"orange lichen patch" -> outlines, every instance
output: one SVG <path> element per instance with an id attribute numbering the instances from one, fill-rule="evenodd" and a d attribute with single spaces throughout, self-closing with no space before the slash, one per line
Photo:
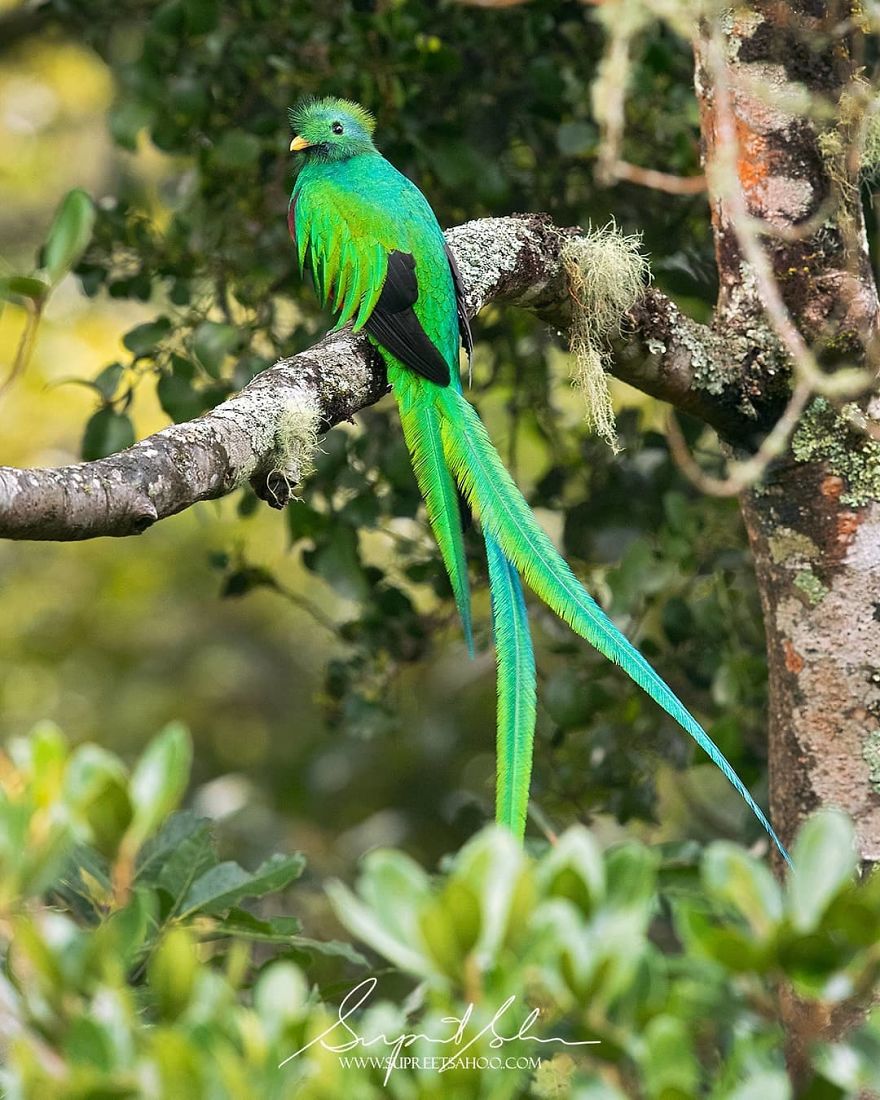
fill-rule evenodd
<path id="1" fill-rule="evenodd" d="M 768 145 L 766 138 L 752 128 L 748 121 L 738 114 L 735 119 L 735 126 L 738 145 L 737 171 L 744 193 L 752 206 L 760 208 L 764 197 L 764 189 L 769 176 Z"/>
<path id="2" fill-rule="evenodd" d="M 844 482 L 841 477 L 834 475 L 828 475 L 823 478 L 820 484 L 820 491 L 823 496 L 834 499 L 839 499 L 844 487 Z"/>
<path id="3" fill-rule="evenodd" d="M 837 541 L 842 547 L 846 547 L 853 539 L 860 525 L 860 519 L 857 513 L 851 512 L 842 512 L 837 516 L 836 529 L 836 537 Z"/>
<path id="4" fill-rule="evenodd" d="M 783 643 L 785 666 L 788 672 L 796 675 L 800 673 L 804 666 L 805 662 L 802 656 L 797 652 L 789 639 L 785 639 Z"/>

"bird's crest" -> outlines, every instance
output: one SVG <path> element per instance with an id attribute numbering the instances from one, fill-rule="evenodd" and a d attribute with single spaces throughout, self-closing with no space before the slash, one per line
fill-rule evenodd
<path id="1" fill-rule="evenodd" d="M 312 119 L 337 115 L 346 116 L 357 124 L 368 136 L 372 137 L 376 123 L 372 113 L 356 102 L 335 97 L 325 97 L 321 98 L 312 96 L 301 100 L 293 107 L 287 109 L 291 126 L 295 132 L 301 133 Z"/>

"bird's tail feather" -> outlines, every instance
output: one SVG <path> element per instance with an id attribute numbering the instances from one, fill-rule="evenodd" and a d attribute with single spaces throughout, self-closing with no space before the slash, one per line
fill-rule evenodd
<path id="1" fill-rule="evenodd" d="M 469 584 L 462 530 L 458 490 L 446 464 L 440 433 L 440 412 L 435 404 L 424 402 L 408 402 L 400 404 L 400 416 L 406 443 L 411 455 L 413 467 L 419 487 L 426 504 L 427 513 L 449 576 L 469 653 L 474 653 Z"/>
<path id="2" fill-rule="evenodd" d="M 489 532 L 484 533 L 489 567 L 498 685 L 496 820 L 510 829 L 519 839 L 524 835 L 530 783 L 535 719 L 536 674 L 526 609 L 519 576 Z M 440 409 L 433 403 L 409 400 L 405 387 L 400 387 L 400 416 L 413 467 L 453 589 L 469 651 L 473 657 L 473 643 L 469 587 L 462 535 L 463 514 L 468 510 L 449 471 L 442 446 Z"/>
<path id="3" fill-rule="evenodd" d="M 496 655 L 498 698 L 496 768 L 496 822 L 505 826 L 519 839 L 524 836 L 531 778 L 536 705 L 536 681 L 535 664 L 523 592 L 518 573 L 488 529 L 484 531 L 488 562 Z"/>
<path id="4" fill-rule="evenodd" d="M 788 855 L 769 822 L 720 750 L 638 651 L 625 638 L 578 581 L 537 521 L 497 454 L 475 410 L 462 395 L 450 388 L 438 392 L 435 402 L 442 411 L 441 430 L 445 457 L 454 477 L 479 516 L 484 530 L 497 542 L 505 558 L 520 571 L 526 582 L 549 607 L 605 656 L 616 663 L 695 739 L 747 803 L 789 864 Z"/>

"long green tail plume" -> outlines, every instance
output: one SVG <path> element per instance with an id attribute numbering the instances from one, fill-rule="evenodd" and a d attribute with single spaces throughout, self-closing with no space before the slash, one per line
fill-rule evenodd
<path id="1" fill-rule="evenodd" d="M 524 597 L 519 576 L 490 534 L 485 532 L 497 666 L 496 820 L 521 839 L 525 832 L 532 764 L 536 703 L 536 671 Z M 405 440 L 412 457 L 414 470 L 451 583 L 469 651 L 474 656 L 469 586 L 461 526 L 458 491 L 447 465 L 441 438 L 441 410 L 432 402 L 424 402 L 423 385 L 404 375 L 395 388 Z"/>
<path id="2" fill-rule="evenodd" d="M 720 750 L 638 651 L 625 638 L 578 581 L 538 523 L 497 454 L 475 410 L 458 392 L 451 388 L 437 391 L 435 400 L 442 412 L 441 429 L 444 452 L 453 475 L 480 518 L 484 530 L 498 543 L 505 558 L 519 570 L 528 585 L 557 614 L 605 656 L 616 663 L 694 738 L 744 799 L 790 865 L 790 859 L 769 822 Z"/>
<path id="3" fill-rule="evenodd" d="M 524 836 L 529 796 L 536 709 L 536 680 L 535 663 L 522 587 L 516 570 L 507 559 L 488 529 L 484 532 L 488 561 L 496 654 L 498 703 L 496 764 L 497 768 L 496 797 L 496 820 L 519 838 Z"/>
<path id="4" fill-rule="evenodd" d="M 424 402 L 420 403 L 401 400 L 398 405 L 406 444 L 412 457 L 413 467 L 419 487 L 426 504 L 427 513 L 450 580 L 470 656 L 474 653 L 468 574 L 462 533 L 457 489 L 446 463 L 442 445 L 440 426 L 440 411 L 434 403 Z"/>

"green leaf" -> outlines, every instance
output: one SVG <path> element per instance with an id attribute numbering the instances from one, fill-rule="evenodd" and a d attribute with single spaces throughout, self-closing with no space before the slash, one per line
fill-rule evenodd
<path id="1" fill-rule="evenodd" d="M 367 960 L 349 944 L 334 940 L 328 941 L 316 940 L 299 935 L 301 924 L 296 917 L 276 916 L 264 921 L 245 910 L 233 907 L 225 917 L 219 919 L 212 930 L 211 937 L 221 935 L 284 946 L 304 956 L 318 954 L 330 957 L 339 957 L 359 966 L 367 966 Z"/>
<path id="2" fill-rule="evenodd" d="M 72 756 L 65 777 L 65 793 L 67 798 L 81 813 L 91 829 L 93 844 L 103 855 L 112 856 L 132 819 L 132 807 L 128 796 L 127 775 L 119 759 L 97 745 L 85 744 L 76 750 Z"/>
<path id="3" fill-rule="evenodd" d="M 212 867 L 219 863 L 214 847 L 208 821 L 201 818 L 196 829 L 180 841 L 166 856 L 160 864 L 153 864 L 155 875 L 155 885 L 169 894 L 173 900 L 175 910 L 196 880 Z"/>
<path id="4" fill-rule="evenodd" d="M 36 303 L 42 302 L 48 293 L 50 288 L 46 282 L 36 277 L 16 276 L 0 277 L 0 298 L 12 301 L 16 301 L 22 297 L 30 299 Z"/>
<path id="5" fill-rule="evenodd" d="M 435 898 L 422 910 L 419 923 L 423 940 L 442 971 L 454 979 L 462 978 L 465 973 L 466 960 L 478 941 L 481 927 L 481 914 L 479 897 L 470 884 L 452 878 L 446 885 L 439 897 Z"/>
<path id="6" fill-rule="evenodd" d="M 582 826 L 572 826 L 565 831 L 539 864 L 536 877 L 539 889 L 546 897 L 564 897 L 573 902 L 584 913 L 589 915 L 601 901 L 605 892 L 605 872 L 601 852 L 598 845 L 590 832 Z"/>
<path id="7" fill-rule="evenodd" d="M 766 937 L 783 917 L 783 902 L 781 890 L 769 869 L 738 846 L 728 842 L 716 842 L 707 849 L 703 863 L 703 878 L 709 890 L 722 900 L 733 906 L 746 917 L 753 930 L 762 937 Z"/>
<path id="8" fill-rule="evenodd" d="M 129 790 L 135 814 L 126 838 L 128 842 L 139 846 L 159 825 L 164 817 L 174 809 L 182 796 L 188 782 L 192 757 L 192 744 L 188 731 L 181 723 L 171 723 L 148 745 L 132 772 Z"/>
<path id="9" fill-rule="evenodd" d="M 72 189 L 62 200 L 49 231 L 44 250 L 43 262 L 52 284 L 56 284 L 78 262 L 90 242 L 95 222 L 95 207 L 89 195 L 81 189 Z"/>
<path id="10" fill-rule="evenodd" d="M 148 984 L 155 998 L 160 1015 L 166 1019 L 174 1020 L 182 1013 L 189 1003 L 193 993 L 198 967 L 195 941 L 189 931 L 176 926 L 168 931 L 149 960 L 147 971 Z"/>
<path id="11" fill-rule="evenodd" d="M 794 868 L 789 878 L 788 909 L 793 924 L 799 931 L 811 931 L 818 926 L 824 913 L 834 896 L 853 879 L 858 857 L 851 820 L 841 812 L 826 810 L 813 815 L 803 826 L 796 840 L 792 853 Z"/>
<path id="12" fill-rule="evenodd" d="M 209 819 L 200 816 L 189 810 L 175 812 L 166 819 L 158 832 L 144 844 L 139 853 L 136 871 L 137 880 L 146 884 L 156 883 L 173 854 L 191 840 L 197 839 L 199 846 L 204 846 L 213 854 Z"/>
<path id="13" fill-rule="evenodd" d="M 92 383 L 93 387 L 97 390 L 106 401 L 110 401 L 114 396 L 117 390 L 125 369 L 121 363 L 115 362 L 105 367 L 95 378 Z"/>
<path id="14" fill-rule="evenodd" d="M 240 339 L 239 331 L 232 325 L 209 321 L 203 321 L 195 330 L 192 340 L 193 352 L 208 374 L 214 378 L 218 378 L 224 361 L 227 355 L 238 346 Z"/>
<path id="15" fill-rule="evenodd" d="M 339 883 L 330 883 L 327 888 L 328 896 L 340 920 L 346 928 L 402 969 L 422 975 L 436 973 L 437 969 L 422 949 L 421 914 L 432 899 L 430 879 L 416 862 L 403 853 L 387 849 L 375 849 L 366 855 L 358 882 L 359 898 Z"/>
<path id="16" fill-rule="evenodd" d="M 143 323 L 128 331 L 123 339 L 123 345 L 138 358 L 150 356 L 171 330 L 171 322 L 169 318 L 163 315 L 150 322 Z"/>
<path id="17" fill-rule="evenodd" d="M 208 914 L 216 914 L 228 909 L 246 897 L 257 897 L 279 891 L 300 876 L 305 864 L 304 857 L 298 853 L 291 856 L 276 854 L 269 858 L 253 873 L 245 871 L 239 864 L 229 861 L 218 864 L 197 879 L 186 895 L 181 905 L 179 915 L 183 917 L 198 911 Z"/>
<path id="18" fill-rule="evenodd" d="M 699 1091 L 700 1071 L 693 1051 L 692 1024 L 671 1015 L 659 1015 L 650 1020 L 643 1035 L 644 1051 L 641 1061 L 644 1075 L 646 1095 L 657 1100 L 670 1100 L 674 1097 L 695 1097 Z"/>
<path id="19" fill-rule="evenodd" d="M 162 409 L 176 424 L 196 418 L 203 410 L 203 403 L 200 395 L 194 388 L 191 381 L 174 372 L 161 374 L 157 386 L 157 395 Z"/>
<path id="20" fill-rule="evenodd" d="M 466 882 L 480 899 L 481 920 L 480 934 L 475 953 L 481 965 L 486 967 L 496 960 L 501 947 L 521 933 L 527 923 L 532 907 L 532 883 L 527 861 L 522 849 L 507 829 L 492 826 L 480 832 L 468 842 L 455 859 L 454 878 Z"/>
<path id="21" fill-rule="evenodd" d="M 341 958 L 359 967 L 365 967 L 369 965 L 368 960 L 352 946 L 346 942 L 334 940 L 317 940 L 307 937 L 297 935 L 290 938 L 290 946 L 299 953 L 310 956 L 317 954 L 328 957 L 336 957 Z"/>
<path id="22" fill-rule="evenodd" d="M 803 997 L 820 998 L 829 1002 L 841 999 L 851 993 L 851 986 L 849 982 L 840 983 L 840 973 L 852 959 L 853 949 L 838 936 L 821 931 L 799 934 L 786 930 L 789 934 L 780 936 L 775 950 L 779 963 L 798 994 Z M 828 981 L 837 977 L 838 991 L 828 987 Z"/>
<path id="23" fill-rule="evenodd" d="M 96 930 L 96 947 L 111 956 L 127 970 L 141 957 L 157 922 L 156 895 L 148 890 L 138 889 L 124 908 L 114 911 Z"/>
<path id="24" fill-rule="evenodd" d="M 330 516 L 318 511 L 305 502 L 293 501 L 288 505 L 286 512 L 289 536 L 292 543 L 304 538 L 314 538 L 324 533 L 333 522 Z"/>
<path id="25" fill-rule="evenodd" d="M 227 915 L 218 920 L 212 930 L 212 935 L 224 935 L 249 939 L 261 942 L 290 945 L 301 930 L 301 922 L 295 917 L 279 916 L 264 920 L 241 908 L 232 907 Z"/>
<path id="26" fill-rule="evenodd" d="M 294 963 L 287 960 L 280 960 L 267 967 L 260 976 L 254 988 L 254 1007 L 261 1017 L 273 1025 L 292 1019 L 297 1019 L 305 1012 L 308 1001 L 309 984 L 302 972 Z"/>
<path id="27" fill-rule="evenodd" d="M 650 902 L 654 887 L 657 860 L 654 852 L 639 844 L 626 843 L 610 851 L 606 857 L 607 905 L 612 909 L 633 909 L 641 912 Z"/>
<path id="28" fill-rule="evenodd" d="M 135 441 L 134 429 L 130 418 L 124 413 L 119 413 L 108 406 L 97 411 L 89 420 L 86 425 L 81 446 L 81 453 L 84 460 L 91 461 L 115 454 L 133 445 Z"/>
<path id="29" fill-rule="evenodd" d="M 34 797 L 40 803 L 48 803 L 57 796 L 68 755 L 68 745 L 62 733 L 55 723 L 45 720 L 38 723 L 31 731 L 26 742 L 29 752 L 29 768 Z"/>
<path id="30" fill-rule="evenodd" d="M 437 975 L 437 968 L 425 952 L 417 936 L 400 935 L 397 929 L 390 929 L 378 914 L 340 882 L 331 880 L 326 886 L 326 891 L 336 916 L 349 932 L 360 939 L 399 968 L 424 977 Z"/>
<path id="31" fill-rule="evenodd" d="M 74 1019 L 64 1037 L 63 1049 L 65 1057 L 72 1067 L 85 1066 L 92 1068 L 103 1074 L 111 1073 L 114 1060 L 113 1038 L 107 1024 L 84 1016 Z"/>

